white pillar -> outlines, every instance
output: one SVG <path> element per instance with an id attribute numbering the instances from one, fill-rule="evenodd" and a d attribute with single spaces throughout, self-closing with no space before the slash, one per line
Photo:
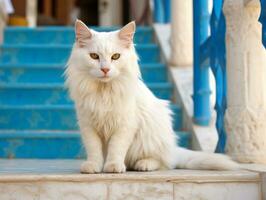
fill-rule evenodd
<path id="1" fill-rule="evenodd" d="M 37 23 L 37 0 L 27 0 L 26 7 L 26 16 L 29 28 L 30 27 L 36 27 Z"/>
<path id="2" fill-rule="evenodd" d="M 227 145 L 226 149 L 227 153 L 235 159 L 241 162 L 249 162 L 262 163 L 266 164 L 266 52 L 261 40 L 262 32 L 262 27 L 258 20 L 260 13 L 260 5 L 259 0 L 225 0 L 223 9 L 226 19 L 226 40 L 227 80 L 227 107 L 225 119 L 225 123 L 227 134 Z"/>
<path id="3" fill-rule="evenodd" d="M 100 0 L 98 1 L 99 9 L 99 24 L 102 26 L 109 26 L 122 25 L 122 1 L 120 0 Z"/>
<path id="4" fill-rule="evenodd" d="M 173 0 L 171 6 L 172 10 L 171 11 L 172 15 L 171 24 L 171 53 L 170 64 L 180 66 L 192 66 L 193 60 L 193 16 L 192 11 L 193 13 L 193 8 L 192 6 L 193 0 Z"/>
<path id="5" fill-rule="evenodd" d="M 6 9 L 5 2 L 0 0 L 0 44 L 2 44 L 3 40 L 4 29 L 6 25 L 8 17 L 7 11 Z"/>

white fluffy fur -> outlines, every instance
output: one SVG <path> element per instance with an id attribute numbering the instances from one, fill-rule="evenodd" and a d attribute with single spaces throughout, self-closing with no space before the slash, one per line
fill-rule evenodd
<path id="1" fill-rule="evenodd" d="M 133 37 L 130 33 L 135 29 L 135 23 L 130 23 L 121 31 L 105 33 L 100 33 L 89 29 L 85 30 L 84 34 L 90 34 L 90 36 L 81 41 L 82 45 L 78 45 L 79 37 L 73 47 L 66 71 L 66 84 L 70 91 L 70 95 L 75 102 L 78 119 L 83 141 L 88 155 L 88 160 L 81 165 L 81 172 L 85 173 L 110 172 L 125 172 L 126 169 L 131 169 L 143 171 L 162 169 L 184 168 L 195 169 L 234 169 L 238 166 L 226 156 L 192 151 L 181 148 L 176 145 L 176 136 L 172 126 L 172 114 L 167 101 L 156 98 L 143 82 L 140 77 L 140 72 L 136 52 L 131 39 L 126 36 Z M 109 67 L 108 77 L 104 77 L 100 67 Z M 99 60 L 95 60 L 90 57 L 88 53 L 96 53 L 100 56 Z M 121 53 L 119 60 L 111 60 L 111 56 L 115 53 Z M 86 26 L 77 20 L 78 26 L 76 24 L 76 34 L 80 25 Z"/>

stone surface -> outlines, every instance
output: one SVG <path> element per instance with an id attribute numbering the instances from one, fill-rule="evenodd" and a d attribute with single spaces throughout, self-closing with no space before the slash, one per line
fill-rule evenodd
<path id="1" fill-rule="evenodd" d="M 193 25 L 192 0 L 181 1 L 181 0 L 177 1 L 172 1 L 172 5 L 171 6 L 172 10 L 171 15 L 172 13 L 171 26 L 171 40 L 169 41 L 171 46 L 171 56 L 170 63 L 173 65 L 183 66 L 187 66 L 189 67 L 192 65 L 193 61 Z"/>
<path id="2" fill-rule="evenodd" d="M 98 2 L 99 10 L 99 25 L 102 26 L 120 26 L 122 23 L 122 14 L 123 16 L 122 9 L 122 1 L 120 0 L 101 0 Z"/>
<path id="3" fill-rule="evenodd" d="M 88 199 L 93 200 L 107 199 L 107 194 L 108 196 L 107 189 L 108 189 L 106 184 L 101 182 L 90 183 L 82 182 L 77 183 L 69 182 L 46 182 L 44 183 L 40 183 L 39 186 L 39 199 L 42 200 L 84 200 Z"/>
<path id="4" fill-rule="evenodd" d="M 205 184 L 187 183 L 183 183 L 181 184 L 175 184 L 174 188 L 174 192 L 175 200 L 190 200 L 188 199 L 210 200 L 259 200 L 261 199 L 260 188 L 258 183 L 237 183 L 217 184 L 209 183 Z"/>
<path id="5" fill-rule="evenodd" d="M 192 119 L 193 115 L 193 102 L 191 97 L 193 93 L 193 70 L 192 65 L 189 67 L 182 67 L 170 66 L 169 72 L 175 86 L 176 90 L 174 94 L 175 95 L 175 99 L 179 105 L 181 105 L 183 109 L 182 115 L 183 128 L 190 131 L 193 135 L 192 136 L 192 149 L 204 151 L 209 152 L 214 152 L 216 148 L 218 139 L 218 135 L 217 130 L 215 125 L 216 119 L 216 113 L 213 105 L 211 109 L 212 113 L 212 117 L 211 122 L 209 126 L 198 126 L 194 124 Z M 169 61 L 171 52 L 170 43 L 169 44 L 171 28 L 169 24 L 155 24 L 154 27 L 156 36 L 160 45 L 162 50 L 163 58 L 167 61 Z M 214 80 L 211 83 L 212 93 L 213 91 L 212 97 L 215 98 L 215 93 L 214 89 L 215 87 Z M 212 105 L 216 102 L 213 100 Z M 213 80 L 211 77 L 210 80 Z"/>
<path id="6" fill-rule="evenodd" d="M 116 183 L 112 183 L 110 187 L 110 200 L 125 200 L 123 199 L 137 200 L 141 199 L 150 200 L 158 199 L 163 200 L 172 200 L 173 198 L 173 185 L 170 183 L 153 183 L 151 182 L 147 183 L 143 183 L 133 182 L 135 183 L 129 182 L 120 182 Z"/>
<path id="7" fill-rule="evenodd" d="M 133 200 L 146 199 L 150 200 L 157 199 L 169 200 L 198 199 L 210 200 L 215 199 L 222 200 L 239 199 L 243 200 L 248 199 L 257 200 L 261 199 L 261 181 L 259 173 L 242 170 L 238 171 L 215 171 L 183 170 L 153 171 L 155 172 L 129 172 L 121 174 L 79 174 L 79 166 L 82 160 L 0 160 L 0 200 L 19 200 L 23 199 L 30 200 L 89 200 L 93 199 L 98 200 L 117 200 L 128 199 Z"/>
<path id="8" fill-rule="evenodd" d="M 223 8 L 226 20 L 226 44 L 227 86 L 227 108 L 225 116 L 225 123 L 227 135 L 227 145 L 226 150 L 230 156 L 241 162 L 266 163 L 266 88 L 266 81 L 265 77 L 266 73 L 266 56 L 265 49 L 262 43 L 262 26 L 258 20 L 260 13 L 260 0 L 249 1 L 245 0 L 225 0 Z"/>
<path id="9" fill-rule="evenodd" d="M 266 165 L 258 164 L 243 164 L 242 167 L 244 169 L 255 172 L 259 173 L 261 177 L 261 184 L 262 194 L 263 200 L 266 200 Z"/>
<path id="10" fill-rule="evenodd" d="M 262 192 L 263 200 L 266 200 L 266 173 L 263 173 L 262 176 Z"/>
<path id="11" fill-rule="evenodd" d="M 35 184 L 27 182 L 23 182 L 15 183 L 11 182 L 9 183 L 0 183 L 0 199 L 3 200 L 23 200 L 21 199 L 30 200 L 38 200 L 40 199 L 39 187 L 37 184 Z"/>
<path id="12" fill-rule="evenodd" d="M 4 1 L 0 1 L 0 14 L 1 12 L 0 21 L 0 44 L 2 44 L 3 40 L 3 35 L 4 29 L 6 25 L 6 23 L 8 16 L 6 12 L 5 3 Z"/>
<path id="13" fill-rule="evenodd" d="M 36 27 L 37 25 L 37 9 L 38 3 L 37 5 L 37 0 L 30 0 L 32 1 L 27 1 L 26 4 L 26 17 L 28 24 L 29 27 Z"/>

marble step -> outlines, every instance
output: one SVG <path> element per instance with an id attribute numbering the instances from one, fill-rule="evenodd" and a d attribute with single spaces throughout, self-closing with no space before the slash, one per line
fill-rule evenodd
<path id="1" fill-rule="evenodd" d="M 106 200 L 121 200 L 125 199 L 136 200 L 142 199 L 152 200 L 156 199 L 165 200 L 259 200 L 263 199 L 262 193 L 265 191 L 264 184 L 261 173 L 244 170 L 234 171 L 215 171 L 183 170 L 175 170 L 148 172 L 128 172 L 121 174 L 80 174 L 79 171 L 81 160 L 0 160 L 0 199 L 24 200 L 83 200 L 87 199 Z"/>

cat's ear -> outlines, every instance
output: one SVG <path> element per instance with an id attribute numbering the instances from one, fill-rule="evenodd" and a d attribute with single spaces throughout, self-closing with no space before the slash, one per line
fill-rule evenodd
<path id="1" fill-rule="evenodd" d="M 80 47 L 81 47 L 85 46 L 89 39 L 91 39 L 92 35 L 92 33 L 90 29 L 80 20 L 77 19 L 75 23 L 75 27 L 76 41 Z"/>
<path id="2" fill-rule="evenodd" d="M 122 39 L 123 43 L 127 46 L 125 47 L 129 47 L 132 42 L 133 44 L 133 39 L 136 27 L 135 22 L 133 21 L 131 22 L 126 25 L 119 31 L 118 35 L 121 41 Z"/>

